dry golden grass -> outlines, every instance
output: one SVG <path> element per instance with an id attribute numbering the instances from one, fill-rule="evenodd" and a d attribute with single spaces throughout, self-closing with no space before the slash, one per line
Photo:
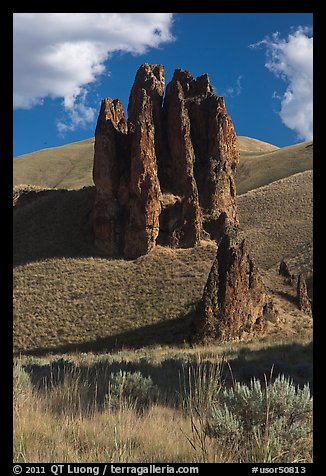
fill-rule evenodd
<path id="1" fill-rule="evenodd" d="M 13 165 L 14 186 L 24 183 L 47 188 L 80 189 L 84 186 L 93 186 L 92 174 L 94 147 L 94 137 L 86 140 L 54 148 L 45 149 L 14 158 Z M 292 146 L 281 148 L 256 139 L 238 136 L 241 158 L 236 179 L 238 195 L 245 192 L 299 172 L 312 169 L 312 143 L 306 142 Z"/>
<path id="2" fill-rule="evenodd" d="M 173 250 L 165 247 L 157 247 L 153 253 L 133 261 L 118 259 L 107 259 L 94 248 L 88 221 L 94 198 L 94 189 L 89 187 L 78 191 L 53 191 L 16 209 L 14 215 L 14 313 L 14 347 L 16 351 L 29 351 L 48 348 L 66 350 L 73 344 L 85 350 L 134 344 L 140 346 L 146 344 L 181 342 L 187 338 L 189 321 L 187 316 L 201 296 L 216 250 L 215 242 L 203 242 L 198 248 Z M 299 256 L 306 271 L 311 271 L 309 260 L 312 240 L 312 172 L 306 171 L 237 197 L 243 236 L 247 238 L 251 252 L 259 266 L 264 269 L 276 266 L 283 257 L 294 259 Z M 302 253 L 303 248 L 309 252 Z"/>
<path id="3" fill-rule="evenodd" d="M 280 372 L 291 377 L 297 383 L 311 382 L 312 372 L 312 349 L 309 343 L 298 340 L 290 345 L 251 342 L 192 349 L 162 348 L 143 349 L 138 352 L 125 351 L 114 354 L 93 355 L 89 353 L 65 355 L 67 365 L 74 365 L 73 373 L 63 366 L 63 381 L 56 381 L 53 377 L 53 368 L 49 365 L 57 361 L 56 355 L 40 359 L 22 358 L 20 361 L 31 375 L 32 387 L 28 387 L 15 399 L 14 412 L 14 462 L 122 462 L 161 463 L 234 462 L 265 461 L 263 453 L 248 445 L 230 446 L 206 434 L 202 411 L 207 412 L 215 395 L 210 391 L 221 378 L 221 385 L 232 384 L 233 379 L 246 382 L 254 375 L 263 380 L 263 374 L 269 375 L 275 359 L 283 362 L 283 367 L 275 366 L 273 371 L 275 376 Z M 108 372 L 121 369 L 131 372 L 139 371 L 144 375 L 149 375 L 159 388 L 162 399 L 152 403 L 146 408 L 139 408 L 134 403 L 121 400 L 118 407 L 114 409 L 102 405 L 98 398 L 101 386 L 107 392 L 109 388 L 107 384 Z M 306 461 L 311 461 L 311 437 L 308 438 Z M 277 454 L 276 461 L 283 462 L 287 456 Z M 182 393 L 188 382 L 191 389 Z M 231 375 L 226 360 L 232 370 Z"/>
<path id="4" fill-rule="evenodd" d="M 238 203 L 241 227 L 244 236 L 248 241 L 249 248 L 259 267 L 266 269 L 279 262 L 282 258 L 293 257 L 299 254 L 312 243 L 313 205 L 312 171 L 305 171 L 277 181 L 266 186 L 248 192 L 238 197 Z"/>
<path id="5" fill-rule="evenodd" d="M 250 153 L 252 154 L 257 153 L 265 153 L 277 150 L 280 148 L 276 146 L 266 142 L 244 136 L 238 136 L 238 140 L 240 152 L 243 154 Z"/>
<path id="6" fill-rule="evenodd" d="M 240 195 L 246 192 L 268 184 L 273 182 L 307 170 L 312 170 L 313 166 L 313 142 L 302 143 L 274 150 L 269 150 L 262 147 L 260 152 L 258 147 L 254 150 L 242 150 L 241 157 L 237 171 L 236 180 L 237 194 Z"/>
<path id="7" fill-rule="evenodd" d="M 59 415 L 52 410 L 60 399 L 59 393 L 67 392 L 68 388 L 62 388 L 58 391 L 41 396 L 35 393 L 27 402 L 16 409 L 14 420 L 14 462 L 68 462 L 72 463 L 103 462 L 164 463 L 201 462 L 200 455 L 193 449 L 184 435 L 191 435 L 191 421 L 178 410 L 160 405 L 152 405 L 144 414 L 138 414 L 132 407 L 121 408 L 117 413 L 95 411 L 88 414 L 70 414 L 69 406 L 65 407 L 63 414 Z M 207 444 L 212 463 L 218 461 L 219 454 L 216 450 L 216 442 L 211 438 Z"/>
<path id="8" fill-rule="evenodd" d="M 13 160 L 13 167 L 14 185 L 25 184 L 40 186 L 44 188 L 61 188 L 76 189 L 88 186 L 93 185 L 92 174 L 93 158 L 94 138 L 89 139 L 58 147 L 45 149 L 17 157 Z"/>
<path id="9" fill-rule="evenodd" d="M 312 271 L 312 172 L 303 172 L 237 197 L 242 232 L 257 263 L 262 269 L 265 282 L 280 310 L 280 322 L 269 324 L 261 338 L 206 347 L 190 347 L 186 342 L 192 309 L 200 297 L 216 252 L 216 244 L 208 241 L 193 249 L 180 250 L 158 247 L 150 254 L 133 261 L 106 258 L 94 248 L 88 218 L 94 201 L 94 188 L 76 189 L 92 184 L 91 175 L 93 140 L 85 141 L 15 159 L 14 166 L 15 183 L 34 183 L 14 189 L 14 348 L 17 353 L 40 353 L 44 357 L 22 357 L 20 361 L 35 371 L 33 385 L 14 404 L 14 458 L 16 462 L 188 462 L 205 462 L 262 461 L 262 453 L 249 445 L 241 448 L 226 446 L 203 432 L 200 417 L 188 414 L 180 406 L 180 378 L 186 362 L 208 361 L 212 365 L 224 363 L 225 381 L 248 381 L 253 377 L 261 378 L 273 368 L 276 375 L 282 373 L 301 385 L 312 380 L 312 320 L 294 306 L 294 289 L 286 287 L 277 273 L 277 263 L 285 257 L 294 271 Z M 311 148 L 304 144 L 282 149 L 247 138 L 240 138 L 242 153 L 238 190 L 243 191 L 311 167 Z M 103 391 L 101 377 L 107 365 L 110 370 L 140 371 L 159 386 L 162 398 L 141 411 L 131 404 L 123 404 L 115 411 L 99 409 L 94 396 Z M 39 388 L 39 379 L 47 379 L 51 363 L 61 357 L 63 353 L 76 370 L 74 377 L 65 374 L 62 385 Z M 77 190 L 44 190 L 58 186 Z M 114 354 L 101 353 L 115 348 L 119 349 Z M 305 461 L 310 462 L 312 457 L 308 449 Z M 282 462 L 285 455 L 279 454 L 278 461 Z M 310 434 L 306 444 L 312 445 Z"/>
<path id="10" fill-rule="evenodd" d="M 50 259 L 28 263 L 15 268 L 14 287 L 15 317 L 14 321 L 15 333 L 15 351 L 23 351 L 49 347 L 56 348 L 71 344 L 86 344 L 85 349 L 100 346 L 127 345 L 134 341 L 135 345 L 142 345 L 146 343 L 182 341 L 187 338 L 189 320 L 186 316 L 194 304 L 201 296 L 204 284 L 216 251 L 212 242 L 192 250 L 172 250 L 159 247 L 150 255 L 134 261 L 112 260 L 96 257 Z M 109 341 L 102 340 L 107 337 L 112 337 Z"/>

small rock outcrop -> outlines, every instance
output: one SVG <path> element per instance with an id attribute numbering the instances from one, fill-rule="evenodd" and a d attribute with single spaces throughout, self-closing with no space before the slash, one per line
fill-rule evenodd
<path id="1" fill-rule="evenodd" d="M 203 295 L 196 308 L 192 324 L 192 342 L 203 344 L 241 339 L 246 334 L 254 334 L 263 330 L 266 320 L 274 321 L 275 309 L 269 298 L 259 272 L 248 252 L 244 240 L 239 240 L 236 235 L 225 234 L 219 244 L 216 258 L 210 271 Z"/>
<path id="2" fill-rule="evenodd" d="M 280 262 L 279 269 L 279 275 L 284 277 L 286 278 L 290 278 L 291 276 L 287 263 L 283 260 Z"/>
<path id="3" fill-rule="evenodd" d="M 310 299 L 308 295 L 307 285 L 302 273 L 301 272 L 298 276 L 297 285 L 297 302 L 298 308 L 307 314 L 312 315 L 312 307 Z"/>
<path id="4" fill-rule="evenodd" d="M 205 234 L 218 241 L 225 232 L 226 228 L 239 226 L 236 204 L 235 174 L 240 155 L 237 139 L 232 122 L 226 111 L 224 99 L 215 95 L 207 74 L 194 78 L 188 71 L 176 70 L 171 81 L 167 86 L 164 100 L 165 79 L 163 65 L 144 64 L 138 70 L 130 95 L 128 107 L 128 120 L 125 116 L 120 100 L 107 98 L 102 101 L 95 134 L 94 161 L 93 176 L 96 189 L 96 197 L 92 214 L 92 224 L 96 245 L 108 255 L 135 258 L 152 250 L 157 243 L 178 247 L 195 247 Z"/>
<path id="5" fill-rule="evenodd" d="M 285 279 L 285 283 L 290 285 L 293 286 L 296 284 L 297 280 L 295 274 L 291 274 L 288 267 L 287 263 L 283 260 L 280 262 L 279 269 L 279 275 L 284 277 Z"/>

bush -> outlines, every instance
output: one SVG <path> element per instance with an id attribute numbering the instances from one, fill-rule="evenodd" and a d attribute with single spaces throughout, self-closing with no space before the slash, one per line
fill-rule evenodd
<path id="1" fill-rule="evenodd" d="M 146 407 L 157 399 L 158 395 L 158 389 L 150 377 L 144 377 L 139 371 L 135 372 L 128 372 L 120 370 L 118 373 L 111 373 L 109 384 L 109 391 L 106 397 L 106 404 L 109 408 L 114 409 L 120 408 L 122 404 L 126 404 L 136 406 L 137 408 Z"/>
<path id="2" fill-rule="evenodd" d="M 274 382 L 268 385 L 262 385 L 259 380 L 253 379 L 248 386 L 244 384 L 236 383 L 232 388 L 222 390 L 219 395 L 218 401 L 212 405 L 211 415 L 206 428 L 209 435 L 227 444 L 233 441 L 237 446 L 248 450 L 249 445 L 253 460 L 257 462 L 271 462 L 275 461 L 292 462 L 305 460 L 312 451 L 312 445 L 310 435 L 312 428 L 312 399 L 308 384 L 302 389 L 298 388 L 288 379 L 283 376 L 278 376 Z"/>

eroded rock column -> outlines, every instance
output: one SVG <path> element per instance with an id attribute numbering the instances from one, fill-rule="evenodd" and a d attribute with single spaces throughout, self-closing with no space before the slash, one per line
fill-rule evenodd
<path id="1" fill-rule="evenodd" d="M 157 164 L 155 148 L 155 127 L 153 117 L 153 109 L 151 97 L 147 95 L 145 89 L 141 89 L 134 101 L 134 106 L 138 106 L 132 117 L 135 129 L 131 139 L 131 153 L 130 194 L 129 215 L 125 231 L 126 235 L 124 251 L 124 255 L 129 258 L 133 258 L 147 253 L 155 247 L 157 237 L 159 233 L 159 218 L 161 210 L 161 191 L 157 173 Z"/>
<path id="2" fill-rule="evenodd" d="M 107 98 L 102 101 L 96 128 L 95 136 L 93 178 L 96 188 L 96 197 L 92 214 L 92 221 L 96 246 L 110 255 L 115 256 L 121 253 L 123 246 L 124 223 L 125 209 L 129 201 L 130 152 L 129 147 L 129 126 L 124 114 L 120 100 Z"/>
<path id="3" fill-rule="evenodd" d="M 244 240 L 240 240 L 235 236 L 226 235 L 220 240 L 216 258 L 211 268 L 201 301 L 198 304 L 194 316 L 192 334 L 194 342 L 202 343 L 227 341 L 240 339 L 247 333 L 251 335 L 262 330 L 266 319 L 266 314 L 271 312 L 271 304 L 260 274 L 248 252 Z"/>
<path id="4" fill-rule="evenodd" d="M 234 178 L 239 157 L 239 150 L 232 122 L 226 111 L 224 99 L 215 95 L 207 74 L 194 78 L 188 71 L 176 70 L 172 80 L 167 87 L 163 106 L 164 86 L 164 69 L 162 65 L 143 64 L 137 72 L 129 100 L 127 121 L 120 100 L 105 99 L 102 104 L 96 129 L 93 178 L 96 188 L 96 198 L 92 215 L 92 221 L 96 246 L 111 256 L 122 255 L 130 259 L 146 253 L 154 248 L 157 242 L 176 247 L 192 247 L 197 245 L 201 238 L 209 236 L 218 241 L 228 227 L 238 228 Z"/>

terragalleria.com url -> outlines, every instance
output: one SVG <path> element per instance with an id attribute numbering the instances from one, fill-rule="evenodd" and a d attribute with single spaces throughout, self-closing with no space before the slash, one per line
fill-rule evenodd
<path id="1" fill-rule="evenodd" d="M 120 474 L 136 474 L 140 476 L 144 474 L 199 474 L 199 468 L 195 466 L 194 467 L 190 466 L 183 466 L 175 467 L 167 465 L 165 466 L 157 466 L 153 464 L 146 466 L 139 466 L 135 467 L 129 466 L 115 466 L 112 463 L 108 469 L 113 473 Z M 105 472 L 102 473 L 105 474 Z"/>

